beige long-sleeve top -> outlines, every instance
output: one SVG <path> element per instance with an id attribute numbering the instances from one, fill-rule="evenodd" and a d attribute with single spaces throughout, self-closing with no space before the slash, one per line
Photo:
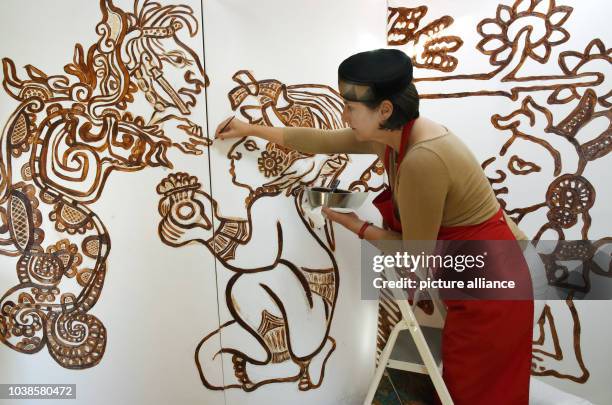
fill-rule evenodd
<path id="1" fill-rule="evenodd" d="M 474 225 L 484 222 L 498 211 L 500 206 L 490 185 L 478 161 L 463 141 L 450 130 L 438 137 L 417 142 L 409 147 L 398 169 L 397 176 L 388 172 L 389 181 L 402 226 L 402 240 L 436 240 L 440 226 L 453 226 Z M 333 130 L 322 130 L 307 128 L 284 128 L 283 139 L 285 146 L 306 153 L 322 153 L 375 154 L 384 161 L 385 145 L 372 141 L 360 141 L 355 138 L 355 131 L 351 129 Z M 527 240 L 526 236 L 508 216 L 503 214 L 517 240 Z M 394 167 L 397 152 L 391 153 L 390 166 Z"/>

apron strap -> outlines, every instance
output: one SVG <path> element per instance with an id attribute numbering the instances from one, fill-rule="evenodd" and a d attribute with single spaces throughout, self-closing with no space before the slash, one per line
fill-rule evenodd
<path id="1" fill-rule="evenodd" d="M 408 141 L 415 119 L 413 119 L 406 123 L 402 129 L 401 141 L 400 142 L 399 162 L 397 162 L 398 154 L 393 154 L 393 171 L 391 171 L 390 163 L 392 148 L 388 145 L 385 150 L 384 165 L 388 176 L 389 184 L 387 187 L 390 189 L 389 197 L 392 204 L 394 217 L 398 219 L 397 223 L 399 224 L 399 212 L 394 199 L 392 190 L 394 190 L 395 186 L 395 180 L 397 176 L 397 168 L 403 159 L 406 149 Z"/>
<path id="2" fill-rule="evenodd" d="M 399 155 L 396 154 L 394 161 L 393 174 L 393 181 L 395 180 L 397 173 L 397 169 L 399 165 L 402 161 L 404 157 L 407 145 L 411 132 L 413 126 L 416 119 L 412 119 L 403 126 L 401 138 Z M 391 178 L 390 155 L 392 151 L 391 147 L 387 145 L 385 149 L 384 165 L 391 184 Z M 399 156 L 399 161 L 396 160 Z"/>

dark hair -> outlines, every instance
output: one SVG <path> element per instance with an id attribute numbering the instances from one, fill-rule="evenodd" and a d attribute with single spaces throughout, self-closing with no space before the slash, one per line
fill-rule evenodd
<path id="1" fill-rule="evenodd" d="M 378 108 L 384 100 L 389 100 L 393 106 L 393 110 L 391 116 L 383 123 L 379 127 L 380 129 L 391 130 L 401 129 L 408 121 L 419 117 L 419 96 L 415 86 L 412 82 L 405 90 L 399 93 L 386 97 L 371 101 L 364 101 L 363 103 L 372 110 Z"/>

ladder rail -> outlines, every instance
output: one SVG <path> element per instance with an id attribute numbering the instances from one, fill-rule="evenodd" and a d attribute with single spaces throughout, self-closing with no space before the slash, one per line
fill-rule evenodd
<path id="1" fill-rule="evenodd" d="M 453 401 L 442 377 L 439 366 L 434 358 L 421 329 L 417 319 L 411 307 L 408 303 L 408 297 L 398 297 L 399 293 L 393 288 L 392 293 L 399 308 L 402 315 L 402 319 L 393 328 L 383 350 L 379 359 L 379 363 L 369 387 L 368 392 L 364 401 L 364 405 L 371 405 L 382 376 L 386 368 L 389 367 L 418 372 L 429 375 L 440 400 L 443 405 L 454 405 Z M 403 330 L 408 330 L 415 344 L 423 364 L 395 360 L 389 359 L 392 353 L 398 338 L 399 334 Z M 388 280 L 397 280 L 396 273 L 393 268 L 391 271 L 385 271 Z M 432 298 L 434 305 L 441 311 L 445 312 L 441 303 L 437 296 Z M 417 304 L 417 297 L 415 297 L 413 306 Z"/>

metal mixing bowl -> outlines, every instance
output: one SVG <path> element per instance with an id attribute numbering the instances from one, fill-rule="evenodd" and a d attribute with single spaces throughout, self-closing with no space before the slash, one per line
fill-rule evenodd
<path id="1" fill-rule="evenodd" d="M 320 187 L 306 188 L 308 200 L 311 207 L 316 208 L 322 206 L 333 208 L 345 211 L 354 210 L 358 209 L 363 204 L 367 197 L 368 193 L 366 192 L 353 192 L 341 189 L 336 189 L 333 193 L 330 188 Z"/>

